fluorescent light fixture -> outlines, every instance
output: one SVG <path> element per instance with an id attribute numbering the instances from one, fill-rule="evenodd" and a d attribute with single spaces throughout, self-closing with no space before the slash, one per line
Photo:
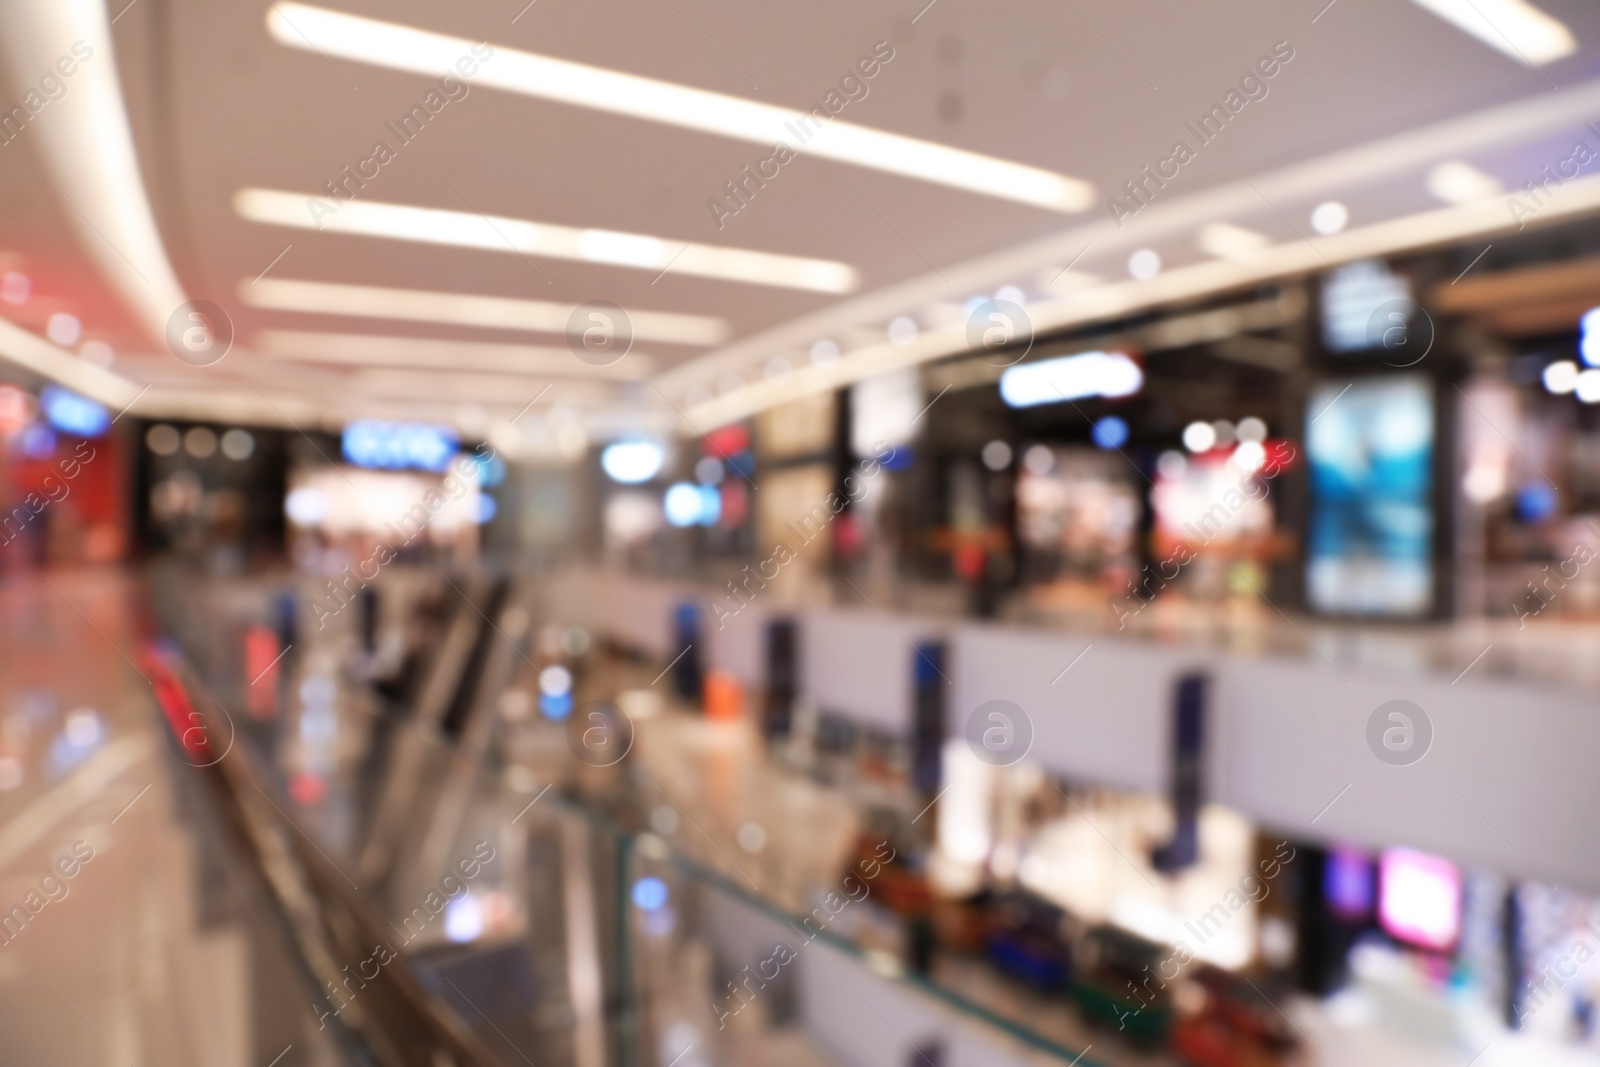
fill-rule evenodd
<path id="1" fill-rule="evenodd" d="M 1208 254 L 1227 259 L 1248 259 L 1271 245 L 1271 240 L 1261 233 L 1224 222 L 1213 222 L 1202 227 L 1198 236 L 1199 247 Z"/>
<path id="2" fill-rule="evenodd" d="M 1541 66 L 1573 54 L 1578 48 L 1576 39 L 1566 25 L 1525 0 L 1413 0 L 1417 4 L 1488 45 L 1526 65 Z"/>
<path id="3" fill-rule="evenodd" d="M 648 374 L 653 362 L 642 354 L 630 351 L 628 359 L 601 367 L 574 360 L 571 352 L 564 347 L 351 333 L 283 330 L 262 330 L 252 337 L 252 349 L 281 358 L 301 362 L 462 371 L 482 371 L 626 379 L 640 378 Z"/>
<path id="4" fill-rule="evenodd" d="M 671 269 L 672 273 L 837 294 L 853 292 L 859 284 L 859 274 L 852 266 L 834 261 L 720 247 L 607 230 L 575 228 L 468 212 L 358 200 L 350 201 L 248 187 L 236 193 L 233 206 L 241 217 L 254 222 L 322 231 L 581 261 L 659 272 Z"/>
<path id="5" fill-rule="evenodd" d="M 116 409 L 121 409 L 135 402 L 142 391 L 126 378 L 92 364 L 0 316 L 0 363 L 9 364 L 53 381 L 89 398 Z"/>
<path id="6" fill-rule="evenodd" d="M 254 282 L 244 278 L 238 285 L 238 296 L 246 305 L 262 309 L 402 320 L 535 332 L 565 334 L 576 306 L 551 302 L 448 292 L 400 289 L 287 279 L 262 278 Z M 717 345 L 728 338 L 729 325 L 721 318 L 665 312 L 627 310 L 635 340 L 692 345 Z"/>
<path id="7" fill-rule="evenodd" d="M 1002 399 L 1009 407 L 1020 408 L 1093 397 L 1115 398 L 1136 394 L 1143 385 L 1143 372 L 1135 361 L 1123 353 L 1095 351 L 1010 367 L 1002 374 L 999 387 Z"/>
<path id="8" fill-rule="evenodd" d="M 1455 205 L 1466 204 L 1496 196 L 1501 190 L 1501 184 L 1490 176 L 1472 165 L 1461 161 L 1449 161 L 1437 165 L 1430 171 L 1427 180 L 1427 187 L 1430 193 L 1443 202 Z"/>
<path id="9" fill-rule="evenodd" d="M 1041 169 L 910 137 L 870 129 L 797 109 L 783 107 L 498 46 L 472 77 L 473 84 L 751 142 L 767 147 L 781 141 L 793 151 L 1057 211 L 1080 212 L 1093 206 L 1096 192 L 1090 183 Z M 393 23 L 338 12 L 301 3 L 283 2 L 268 8 L 267 29 L 282 45 L 436 78 L 467 54 L 475 42 Z"/>

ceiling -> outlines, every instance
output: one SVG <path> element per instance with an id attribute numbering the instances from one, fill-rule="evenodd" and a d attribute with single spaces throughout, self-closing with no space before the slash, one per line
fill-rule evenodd
<path id="1" fill-rule="evenodd" d="M 75 33 L 104 32 L 113 43 L 65 81 L 67 89 L 0 151 L 0 267 L 33 279 L 27 303 L 1 304 L 0 355 L 112 401 L 136 394 L 145 411 L 325 425 L 368 413 L 453 420 L 470 432 L 505 423 L 536 402 L 544 417 L 516 421 L 528 441 L 565 419 L 603 435 L 643 426 L 708 425 L 899 362 L 933 359 L 964 347 L 966 301 L 1014 285 L 1037 329 L 1060 327 L 1395 248 L 1500 232 L 1515 226 L 1502 195 L 1446 204 L 1427 181 L 1438 162 L 1462 159 L 1510 191 L 1564 157 L 1600 108 L 1600 10 L 1574 0 L 1540 0 L 1577 38 L 1576 54 L 1532 68 L 1406 0 L 1242 0 L 1176 6 L 1081 0 L 977 5 L 961 0 L 784 5 L 757 0 L 533 0 L 443 7 L 418 1 L 327 0 L 327 9 L 491 45 L 492 53 L 408 144 L 390 129 L 439 79 L 284 39 L 261 0 L 222 5 L 194 0 L 68 1 L 76 29 L 43 0 L 0 0 L 12 99 L 38 84 Z M 708 205 L 772 149 L 694 127 L 688 114 L 655 121 L 504 88 L 525 52 L 786 108 L 814 107 L 873 48 L 890 58 L 833 120 L 978 153 L 1093 185 L 1085 210 L 1058 210 L 950 186 L 952 167 L 928 180 L 801 153 L 732 213 Z M 850 292 L 816 291 L 658 267 L 617 265 L 512 248 L 515 221 L 658 237 L 665 248 L 739 249 L 848 265 L 858 282 Z M 396 151 L 349 203 L 441 209 L 480 229 L 481 247 L 466 248 L 241 218 L 237 195 L 248 188 L 315 197 L 382 140 Z M 164 290 L 124 227 L 140 206 L 93 183 L 115 164 L 103 110 L 72 132 L 72 108 L 88 107 L 90 79 L 109 73 L 120 91 L 148 210 L 180 291 Z M 1293 57 L 1137 214 L 1117 225 L 1106 200 L 1160 160 L 1273 49 Z M 292 311 L 293 281 L 503 299 L 447 322 L 428 321 L 437 299 L 389 294 L 387 315 Z M 233 346 L 220 362 L 194 367 L 167 351 L 161 324 L 183 299 L 214 301 L 232 322 Z M 597 300 L 629 309 L 637 337 L 619 362 L 575 357 L 560 324 L 570 309 Z M 1539 226 L 1594 210 L 1600 194 L 1580 176 L 1531 220 Z M 1221 221 L 1264 238 L 1250 255 L 1216 255 L 1196 238 Z M 1348 231 L 1318 238 L 1306 219 L 1327 198 L 1349 205 Z M 28 342 L 60 311 L 82 320 L 83 338 L 59 347 Z M 84 340 L 104 340 L 117 352 L 109 375 L 77 355 Z M 1141 247 L 1161 256 L 1156 278 L 1131 280 L 1127 257 Z M 919 325 L 915 342 L 891 345 L 884 330 L 899 315 Z M 816 366 L 807 352 L 822 337 L 838 342 L 844 358 Z"/>

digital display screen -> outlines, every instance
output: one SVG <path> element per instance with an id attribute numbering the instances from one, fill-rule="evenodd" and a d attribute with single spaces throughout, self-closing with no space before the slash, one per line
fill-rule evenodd
<path id="1" fill-rule="evenodd" d="M 1310 606 L 1321 613 L 1381 617 L 1411 617 L 1426 614 L 1432 602 L 1434 578 L 1430 558 L 1434 525 L 1431 505 L 1435 417 L 1431 383 L 1423 375 L 1397 375 L 1366 379 L 1325 381 L 1312 389 L 1308 402 L 1306 440 L 1311 499 L 1307 544 L 1307 595 Z"/>
<path id="2" fill-rule="evenodd" d="M 1398 940 L 1430 950 L 1445 951 L 1453 947 L 1460 937 L 1462 921 L 1462 877 L 1458 868 L 1444 859 L 1415 851 L 1397 848 L 1383 851 L 1380 860 L 1380 885 L 1379 918 L 1383 930 Z"/>
<path id="3" fill-rule="evenodd" d="M 1328 851 L 1324 873 L 1324 895 L 1330 909 L 1337 915 L 1349 921 L 1361 921 L 1371 917 L 1373 905 L 1373 865 L 1363 852 L 1347 848 L 1333 848 Z"/>
<path id="4" fill-rule="evenodd" d="M 1402 338 L 1415 308 L 1407 279 L 1390 271 L 1381 262 L 1370 260 L 1347 264 L 1325 278 L 1322 291 L 1322 317 L 1324 344 L 1333 352 L 1356 352 L 1395 347 L 1396 338 Z"/>

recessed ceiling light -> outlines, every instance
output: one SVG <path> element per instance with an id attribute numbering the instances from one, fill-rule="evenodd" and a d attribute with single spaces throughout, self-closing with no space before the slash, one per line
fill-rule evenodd
<path id="1" fill-rule="evenodd" d="M 1449 204 L 1460 205 L 1493 197 L 1501 191 L 1501 185 L 1495 179 L 1469 164 L 1461 161 L 1449 161 L 1435 166 L 1430 172 L 1427 179 L 1427 188 L 1432 195 Z"/>
<path id="2" fill-rule="evenodd" d="M 1577 41 L 1566 25 L 1525 0 L 1413 0 L 1419 5 L 1490 46 L 1526 65 L 1541 66 L 1574 53 L 1577 49 Z"/>
<path id="3" fill-rule="evenodd" d="M 909 345 L 915 341 L 920 333 L 917 323 L 909 317 L 901 316 L 891 320 L 887 328 L 887 336 L 892 343 L 898 346 L 904 346 Z"/>
<path id="4" fill-rule="evenodd" d="M 546 333 L 565 334 L 576 306 L 551 302 L 459 293 L 400 289 L 285 279 L 262 278 L 254 282 L 243 278 L 238 287 L 238 298 L 249 306 L 265 309 L 378 318 Z M 652 311 L 626 310 L 635 340 L 692 345 L 717 345 L 726 340 L 730 331 L 726 321 L 716 317 Z"/>
<path id="5" fill-rule="evenodd" d="M 815 364 L 821 366 L 830 364 L 838 360 L 841 354 L 840 346 L 834 341 L 830 339 L 820 339 L 812 344 L 809 352 L 811 361 Z"/>
<path id="6" fill-rule="evenodd" d="M 1247 259 L 1271 245 L 1271 240 L 1261 233 L 1224 222 L 1214 222 L 1206 225 L 1199 231 L 1198 242 L 1201 249 L 1209 254 L 1225 259 Z"/>
<path id="7" fill-rule="evenodd" d="M 767 147 L 780 140 L 794 151 L 1058 211 L 1077 212 L 1093 207 L 1096 192 L 1090 183 L 1041 169 L 910 137 L 883 132 L 829 118 L 821 123 L 808 111 L 781 107 L 496 45 L 492 58 L 482 62 L 473 78 L 474 84 L 747 141 Z M 266 18 L 269 31 L 282 45 L 434 77 L 468 53 L 475 42 L 406 26 L 287 1 L 270 7 Z"/>
<path id="8" fill-rule="evenodd" d="M 468 212 L 366 201 L 345 201 L 249 187 L 236 193 L 233 205 L 240 216 L 251 221 L 314 230 L 585 261 L 659 272 L 670 269 L 672 273 L 831 293 L 851 293 L 860 282 L 856 269 L 841 262 L 721 247 L 607 230 L 575 228 Z"/>
<path id="9" fill-rule="evenodd" d="M 1148 280 L 1155 277 L 1161 270 L 1161 259 L 1158 253 L 1150 249 L 1139 249 L 1130 255 L 1127 265 L 1128 273 L 1137 280 Z"/>
<path id="10" fill-rule="evenodd" d="M 1311 212 L 1310 221 L 1312 229 L 1320 235 L 1329 236 L 1341 232 L 1349 221 L 1349 212 L 1346 206 L 1338 201 L 1327 201 L 1320 204 Z"/>
<path id="11" fill-rule="evenodd" d="M 50 341 L 62 346 L 71 346 L 76 344 L 82 333 L 82 323 L 77 317 L 67 313 L 59 312 L 51 315 L 47 321 L 46 335 Z"/>
<path id="12" fill-rule="evenodd" d="M 6 302 L 15 305 L 21 305 L 27 303 L 32 291 L 32 282 L 27 275 L 17 272 L 6 272 L 0 279 L 0 298 Z"/>
<path id="13" fill-rule="evenodd" d="M 631 379 L 648 375 L 653 361 L 639 352 L 630 352 L 628 359 L 604 366 L 576 361 L 566 347 L 353 333 L 285 330 L 263 330 L 252 336 L 252 349 L 280 358 L 300 362 L 320 362 L 353 365 L 533 373 Z"/>

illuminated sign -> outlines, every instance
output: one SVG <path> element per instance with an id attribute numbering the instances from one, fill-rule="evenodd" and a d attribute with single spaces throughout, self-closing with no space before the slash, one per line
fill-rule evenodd
<path id="1" fill-rule="evenodd" d="M 360 420 L 345 427 L 342 442 L 343 456 L 357 467 L 395 470 L 414 469 L 438 472 L 443 470 L 459 449 L 459 438 L 446 427 L 417 423 L 394 423 L 375 420 Z"/>
<path id="2" fill-rule="evenodd" d="M 40 407 L 50 425 L 61 432 L 87 438 L 100 437 L 110 428 L 111 416 L 107 408 L 74 392 L 57 386 L 50 385 L 41 390 Z"/>

